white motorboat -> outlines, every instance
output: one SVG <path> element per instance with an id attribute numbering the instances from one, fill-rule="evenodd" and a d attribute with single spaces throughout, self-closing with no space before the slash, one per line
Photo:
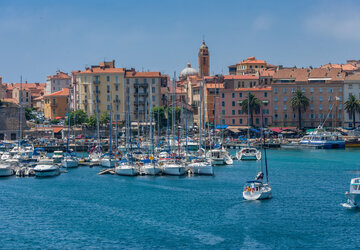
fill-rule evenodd
<path id="1" fill-rule="evenodd" d="M 192 173 L 200 175 L 212 175 L 214 174 L 213 167 L 207 160 L 203 159 L 195 159 L 194 161 L 187 165 L 187 167 L 191 172 Z"/>
<path id="2" fill-rule="evenodd" d="M 140 172 L 146 175 L 159 175 L 161 173 L 161 169 L 157 164 L 151 163 L 146 163 L 140 167 Z"/>
<path id="3" fill-rule="evenodd" d="M 263 184 L 262 181 L 258 180 L 251 180 L 253 181 L 248 181 L 245 186 L 243 192 L 243 198 L 246 200 L 255 200 L 270 199 L 272 196 L 272 191 L 271 187 L 267 184 Z"/>
<path id="4" fill-rule="evenodd" d="M 262 156 L 260 151 L 255 148 L 247 147 L 243 148 L 240 151 L 236 152 L 236 156 L 238 160 L 261 160 L 261 156 Z"/>
<path id="5" fill-rule="evenodd" d="M 103 167 L 109 168 L 113 168 L 115 166 L 116 160 L 112 157 L 108 155 L 104 156 L 102 159 L 101 157 L 100 165 Z"/>
<path id="6" fill-rule="evenodd" d="M 63 153 L 63 151 L 54 151 L 52 158 L 53 158 L 55 163 L 61 163 L 62 159 L 64 158 Z"/>
<path id="7" fill-rule="evenodd" d="M 345 194 L 347 198 L 348 198 L 347 203 L 343 203 L 342 205 L 347 208 L 356 208 L 360 206 L 360 178 L 352 178 L 350 184 L 350 188 L 349 192 L 346 192 Z"/>
<path id="8" fill-rule="evenodd" d="M 233 164 L 233 161 L 230 155 L 225 149 L 221 148 L 220 149 L 216 148 L 218 149 L 213 149 L 209 151 L 206 153 L 206 157 L 210 159 L 212 165 L 229 165 Z"/>
<path id="9" fill-rule="evenodd" d="M 12 164 L 0 163 L 0 177 L 4 177 L 11 176 L 14 174 L 14 170 L 11 165 Z"/>
<path id="10" fill-rule="evenodd" d="M 44 157 L 42 157 L 38 158 L 38 165 L 43 165 L 48 164 L 46 165 L 51 165 L 55 163 L 54 159 L 50 158 L 46 156 Z"/>
<path id="11" fill-rule="evenodd" d="M 69 155 L 66 155 L 62 161 L 62 163 L 61 161 L 62 167 L 67 168 L 74 168 L 78 167 L 78 160 L 75 158 Z"/>
<path id="12" fill-rule="evenodd" d="M 330 132 L 326 131 L 320 124 L 313 132 L 311 132 L 302 138 L 299 143 L 301 145 L 316 148 L 330 149 L 345 148 L 345 142 L 340 133 L 336 132 Z"/>
<path id="13" fill-rule="evenodd" d="M 94 164 L 99 165 L 101 161 L 101 154 L 102 156 L 101 152 L 97 151 L 93 151 L 95 152 L 90 153 L 89 157 L 88 157 L 91 163 Z"/>
<path id="14" fill-rule="evenodd" d="M 34 168 L 35 176 L 38 177 L 49 177 L 56 176 L 60 174 L 60 170 L 58 166 L 50 164 L 40 164 L 42 165 L 38 165 Z"/>
<path id="15" fill-rule="evenodd" d="M 172 161 L 165 162 L 162 167 L 162 172 L 167 175 L 171 175 L 180 176 L 185 174 L 185 167 L 183 164 L 172 160 Z"/>
<path id="16" fill-rule="evenodd" d="M 134 176 L 138 175 L 139 171 L 138 172 L 138 167 L 128 162 L 124 163 L 122 163 L 115 167 L 115 173 L 119 175 L 126 176 Z"/>
<path id="17" fill-rule="evenodd" d="M 1 160 L 4 161 L 10 158 L 11 158 L 11 156 L 10 152 L 4 152 L 1 157 Z"/>

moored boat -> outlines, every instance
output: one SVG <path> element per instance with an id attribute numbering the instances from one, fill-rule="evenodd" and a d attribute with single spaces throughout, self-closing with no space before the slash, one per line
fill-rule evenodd
<path id="1" fill-rule="evenodd" d="M 38 165 L 34 168 L 35 176 L 38 177 L 49 177 L 56 176 L 60 174 L 60 170 L 58 166 L 50 164 L 40 164 L 42 165 Z"/>

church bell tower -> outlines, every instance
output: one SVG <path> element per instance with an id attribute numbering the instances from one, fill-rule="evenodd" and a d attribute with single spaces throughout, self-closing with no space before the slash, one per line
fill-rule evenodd
<path id="1" fill-rule="evenodd" d="M 198 74 L 199 72 L 199 77 L 205 76 L 209 76 L 210 61 L 209 60 L 209 51 L 207 46 L 205 43 L 205 41 L 203 41 L 201 46 L 200 47 L 198 55 L 198 63 L 199 67 Z"/>

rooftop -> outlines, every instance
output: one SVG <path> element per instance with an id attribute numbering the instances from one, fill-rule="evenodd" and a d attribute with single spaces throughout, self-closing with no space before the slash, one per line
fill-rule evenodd
<path id="1" fill-rule="evenodd" d="M 248 58 L 237 64 L 237 65 L 244 64 L 266 64 L 266 61 L 260 60 L 258 60 L 254 57 L 250 57 Z"/>
<path id="2" fill-rule="evenodd" d="M 54 97 L 65 96 L 69 96 L 69 90 L 68 88 L 63 88 L 62 90 L 43 96 L 46 97 Z"/>
<path id="3" fill-rule="evenodd" d="M 227 80 L 255 80 L 260 79 L 257 76 L 253 75 L 224 75 L 224 79 Z"/>
<path id="4" fill-rule="evenodd" d="M 126 73 L 125 77 L 128 78 L 140 78 L 157 77 L 162 77 L 161 72 L 156 72 L 158 71 L 152 72 L 142 72 L 130 71 L 126 71 Z"/>
<path id="5" fill-rule="evenodd" d="M 49 76 L 47 77 L 50 79 L 69 79 L 72 77 L 70 76 L 66 73 L 59 71 L 57 71 L 55 75 Z"/>

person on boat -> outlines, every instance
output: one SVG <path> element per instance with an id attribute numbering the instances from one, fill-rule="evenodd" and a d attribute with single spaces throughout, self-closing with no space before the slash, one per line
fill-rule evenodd
<path id="1" fill-rule="evenodd" d="M 263 172 L 261 170 L 257 175 L 255 179 L 256 180 L 262 181 L 264 176 Z"/>

